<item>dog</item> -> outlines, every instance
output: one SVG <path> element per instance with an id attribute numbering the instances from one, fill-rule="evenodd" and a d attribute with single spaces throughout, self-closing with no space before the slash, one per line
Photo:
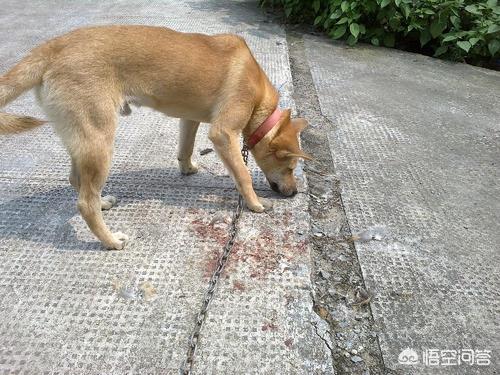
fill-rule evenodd
<path id="1" fill-rule="evenodd" d="M 291 111 L 278 109 L 279 94 L 253 56 L 244 39 L 232 34 L 209 35 L 179 32 L 163 27 L 113 25 L 78 29 L 50 40 L 34 49 L 0 79 L 0 109 L 26 91 L 34 88 L 38 99 L 56 133 L 61 139 L 71 158 L 71 170 L 69 180 L 78 193 L 78 209 L 93 234 L 109 249 L 123 249 L 129 238 L 122 232 L 112 233 L 104 222 L 101 211 L 111 208 L 117 201 L 113 196 L 101 197 L 101 192 L 110 168 L 118 113 L 130 113 L 129 102 L 149 107 L 180 120 L 180 133 L 177 157 L 181 173 L 188 175 L 197 172 L 198 167 L 192 160 L 194 141 L 198 127 L 201 122 L 210 124 L 208 135 L 215 150 L 232 177 L 248 208 L 255 212 L 262 212 L 270 207 L 269 201 L 258 197 L 253 188 L 251 177 L 240 153 L 240 137 L 243 136 L 256 162 L 265 175 L 272 189 L 286 196 L 292 196 L 297 192 L 296 181 L 293 173 L 299 158 L 311 158 L 300 149 L 299 134 L 307 125 L 306 119 L 291 119 Z M 35 128 L 48 122 L 31 117 L 0 113 L 0 134 L 18 133 Z"/>

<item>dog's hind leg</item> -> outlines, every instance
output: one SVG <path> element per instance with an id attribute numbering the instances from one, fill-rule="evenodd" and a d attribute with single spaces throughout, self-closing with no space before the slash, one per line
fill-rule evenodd
<path id="1" fill-rule="evenodd" d="M 178 161 L 180 170 L 182 174 L 188 175 L 196 173 L 198 170 L 198 166 L 192 160 L 192 156 L 196 134 L 199 126 L 199 122 L 194 121 L 185 119 L 181 119 L 180 122 L 178 153 Z"/>
<path id="2" fill-rule="evenodd" d="M 103 244 L 109 249 L 123 249 L 128 237 L 122 233 L 112 233 L 104 222 L 101 211 L 102 207 L 101 192 L 103 186 L 106 180 L 111 162 L 113 137 L 108 135 L 103 135 L 99 129 L 90 139 L 83 140 L 78 153 L 74 155 L 76 167 L 80 177 L 80 182 L 78 204 L 78 208 L 80 212 L 90 229 Z"/>
<path id="3" fill-rule="evenodd" d="M 88 127 L 79 130 L 79 125 L 85 122 L 76 115 L 77 111 L 68 110 L 68 107 L 62 99 L 65 95 L 64 91 L 58 88 L 57 82 L 49 81 L 43 85 L 36 88 L 36 95 L 39 101 L 46 111 L 48 116 L 52 121 L 54 125 L 54 129 L 58 134 L 65 145 L 71 157 L 71 169 L 69 181 L 76 191 L 79 192 L 81 183 L 80 172 L 76 162 L 76 157 L 74 156 L 77 152 L 80 140 L 79 133 L 84 139 L 87 135 L 82 131 Z M 116 204 L 117 200 L 114 196 L 108 195 L 100 199 L 102 210 L 108 210 Z M 114 111 L 112 103 L 107 103 L 104 99 L 101 104 L 105 109 L 103 113 L 110 113 Z M 116 119 L 110 118 L 107 122 L 112 128 L 106 130 L 114 135 L 114 129 L 116 126 Z M 92 107 L 90 102 L 88 107 Z M 56 98 L 54 94 L 58 94 Z"/>
<path id="4" fill-rule="evenodd" d="M 69 179 L 70 184 L 74 187 L 78 193 L 80 189 L 80 175 L 74 159 L 75 158 L 71 158 L 71 170 L 70 174 Z M 116 204 L 117 200 L 115 196 L 109 195 L 105 195 L 107 196 L 101 197 L 101 210 L 108 210 L 112 208 Z"/>
<path id="5" fill-rule="evenodd" d="M 65 123 L 56 123 L 56 130 L 60 135 L 70 154 L 72 163 L 70 182 L 78 192 L 78 208 L 83 218 L 92 232 L 103 244 L 107 249 L 123 249 L 128 237 L 120 232 L 112 233 L 104 222 L 101 209 L 110 207 L 115 201 L 101 198 L 101 192 L 108 175 L 112 157 L 114 136 L 117 123 L 115 112 L 108 109 L 101 100 L 100 105 L 90 104 L 85 107 L 92 107 L 92 113 L 72 112 L 66 110 Z"/>
<path id="6" fill-rule="evenodd" d="M 71 157 L 71 169 L 69 179 L 70 184 L 71 184 L 76 191 L 77 192 L 79 192 L 80 186 L 80 178 L 78 170 L 75 161 L 73 157 Z"/>

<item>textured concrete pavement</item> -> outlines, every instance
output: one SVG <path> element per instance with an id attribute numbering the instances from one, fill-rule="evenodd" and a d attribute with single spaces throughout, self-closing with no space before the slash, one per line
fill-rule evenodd
<path id="1" fill-rule="evenodd" d="M 68 183 L 69 159 L 49 125 L 27 134 L 0 138 L 0 373 L 142 374 L 177 373 L 184 360 L 190 333 L 212 270 L 228 234 L 229 223 L 237 198 L 232 182 L 213 152 L 201 157 L 197 151 L 211 146 L 206 138 L 206 127 L 201 129 L 196 146 L 196 158 L 202 167 L 198 175 L 183 177 L 178 172 L 175 158 L 177 132 L 176 121 L 145 109 L 135 109 L 130 117 L 120 119 L 112 171 L 104 192 L 119 197 L 119 205 L 103 215 L 112 230 L 126 232 L 132 238 L 124 251 L 104 251 L 89 232 L 76 210 L 76 195 Z M 312 310 L 306 194 L 299 194 L 293 199 L 276 199 L 274 212 L 261 215 L 244 212 L 235 249 L 210 309 L 195 361 L 194 373 L 333 373 L 326 325 Z M 257 58 L 281 92 L 281 106 L 293 106 L 285 33 L 281 27 L 263 22 L 256 3 L 208 1 L 84 2 L 42 1 L 34 2 L 2 1 L 0 17 L 0 71 L 4 72 L 37 43 L 79 26 L 115 23 L 162 25 L 180 30 L 210 33 L 235 32 L 245 37 Z M 27 94 L 8 107 L 7 111 L 43 117 L 32 94 Z M 252 163 L 255 184 L 263 195 L 276 198 L 263 182 L 263 177 Z M 301 177 L 302 192 L 306 184 Z"/>
<path id="2" fill-rule="evenodd" d="M 352 48 L 317 37 L 305 36 L 305 50 L 316 89 L 322 112 L 332 122 L 329 138 L 337 176 L 342 187 L 342 200 L 367 288 L 374 294 L 371 306 L 385 366 L 402 374 L 493 374 L 499 372 L 500 316 L 500 199 L 500 75 L 494 72 L 396 51 L 360 45 Z M 232 181 L 213 152 L 201 157 L 199 151 L 211 146 L 202 127 L 196 145 L 196 158 L 202 168 L 198 175 L 182 177 L 175 163 L 177 130 L 176 121 L 143 108 L 120 120 L 112 171 L 104 192 L 119 197 L 119 205 L 103 215 L 110 228 L 128 233 L 132 240 L 123 253 L 103 251 L 75 210 L 76 195 L 67 182 L 69 159 L 49 125 L 27 134 L 0 138 L 0 373 L 69 373 L 74 374 L 177 373 L 184 359 L 188 340 L 211 272 L 228 234 L 229 223 L 237 198 Z M 298 169 L 302 192 L 292 199 L 279 199 L 268 188 L 254 163 L 250 164 L 259 194 L 275 199 L 274 212 L 262 215 L 243 213 L 234 250 L 204 325 L 194 365 L 194 373 L 333 373 L 331 351 L 337 347 L 333 330 L 313 312 L 306 180 Z M 259 61 L 281 93 L 281 106 L 293 108 L 291 75 L 284 28 L 265 21 L 254 1 L 142 1 L 89 2 L 41 1 L 26 3 L 10 0 L 0 2 L 0 72 L 4 72 L 36 44 L 79 26 L 115 23 L 162 25 L 180 30 L 210 33 L 234 32 L 244 36 Z M 30 92 L 5 109 L 11 112 L 43 116 Z M 398 357 L 405 348 L 417 354 L 416 365 L 402 365 Z M 490 366 L 477 366 L 477 357 L 490 357 Z M 472 350 L 474 366 L 457 360 L 470 359 Z M 341 225 L 332 218 L 331 228 Z M 366 353 L 358 353 L 367 364 Z M 370 373 L 384 373 L 378 367 Z"/>
<path id="3" fill-rule="evenodd" d="M 371 303 L 385 365 L 403 373 L 492 374 L 500 371 L 499 351 L 500 345 L 500 114 L 500 73 L 465 65 L 449 63 L 419 55 L 361 45 L 351 48 L 319 38 L 305 37 L 306 53 L 317 90 L 322 112 L 335 124 L 329 135 L 331 151 L 342 190 L 342 199 L 351 231 L 361 237 L 355 244 L 366 284 L 375 295 Z M 406 348 L 412 349 L 418 357 L 414 365 L 399 365 L 398 356 Z M 480 357 L 485 365 L 490 357 L 490 366 L 477 366 Z"/>

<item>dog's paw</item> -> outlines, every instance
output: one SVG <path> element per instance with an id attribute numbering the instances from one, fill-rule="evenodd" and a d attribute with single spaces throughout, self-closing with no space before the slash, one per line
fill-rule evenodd
<path id="1" fill-rule="evenodd" d="M 125 246 L 128 241 L 129 241 L 129 237 L 123 233 L 121 232 L 116 232 L 112 234 L 115 240 L 114 243 L 108 246 L 107 247 L 108 250 L 122 250 Z"/>
<path id="2" fill-rule="evenodd" d="M 259 198 L 260 201 L 264 208 L 264 211 L 267 211 L 272 210 L 274 203 L 271 199 L 263 198 Z"/>
<path id="3" fill-rule="evenodd" d="M 271 210 L 273 206 L 273 202 L 271 200 L 264 198 L 259 198 L 259 200 L 258 204 L 248 204 L 247 202 L 247 207 L 252 211 L 258 213 L 260 213 Z"/>
<path id="4" fill-rule="evenodd" d="M 103 210 L 107 210 L 111 209 L 115 205 L 117 201 L 116 197 L 109 195 L 108 195 L 101 198 L 101 209 Z"/>
<path id="5" fill-rule="evenodd" d="M 199 169 L 198 165 L 194 162 L 188 161 L 183 161 L 179 160 L 179 167 L 182 174 L 187 175 L 191 175 L 197 173 Z"/>

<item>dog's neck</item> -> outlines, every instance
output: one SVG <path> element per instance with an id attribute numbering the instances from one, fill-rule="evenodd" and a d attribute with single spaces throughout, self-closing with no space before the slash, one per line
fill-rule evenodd
<path id="1" fill-rule="evenodd" d="M 279 95 L 276 89 L 272 85 L 270 90 L 266 90 L 260 102 L 255 108 L 251 117 L 247 125 L 243 130 L 243 136 L 246 141 L 269 117 L 276 109 L 278 105 L 279 101 Z"/>

